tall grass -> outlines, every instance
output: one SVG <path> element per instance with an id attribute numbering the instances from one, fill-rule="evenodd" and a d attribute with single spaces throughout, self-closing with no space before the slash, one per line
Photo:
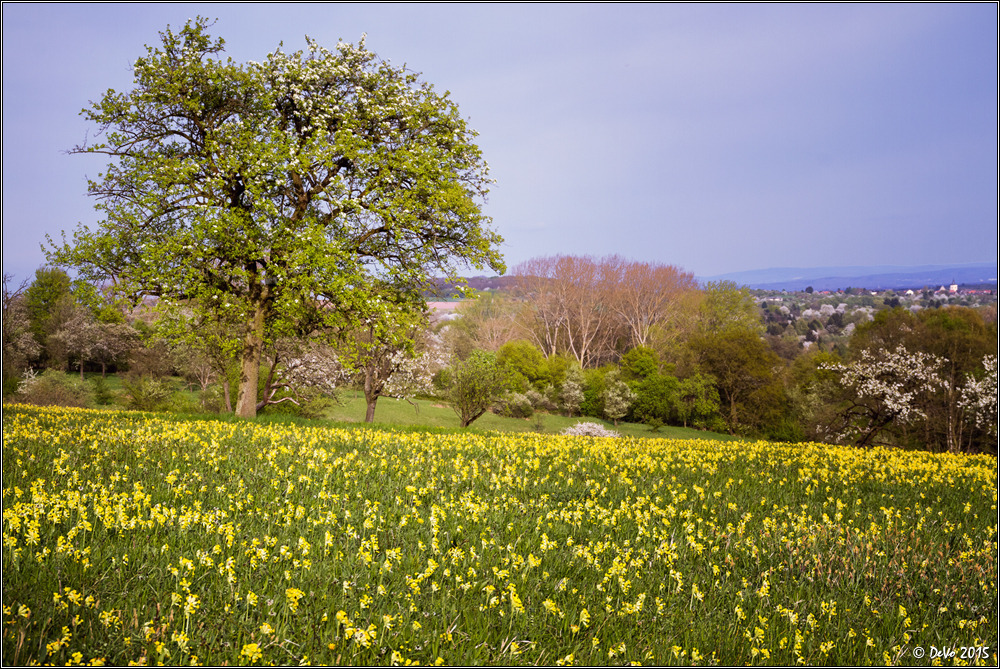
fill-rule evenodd
<path id="1" fill-rule="evenodd" d="M 995 458 L 844 449 L 817 444 L 577 438 L 535 434 L 439 433 L 215 421 L 168 421 L 150 414 L 6 406 L 3 419 L 3 651 L 5 663 L 328 664 L 929 664 L 913 650 L 947 646 L 990 647 L 979 664 L 997 663 L 997 466 Z"/>

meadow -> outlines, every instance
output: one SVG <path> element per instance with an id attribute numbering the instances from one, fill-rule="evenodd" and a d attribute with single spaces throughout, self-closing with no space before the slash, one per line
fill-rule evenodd
<path id="1" fill-rule="evenodd" d="M 238 664 L 787 665 L 997 665 L 997 460 L 991 457 L 739 441 L 570 437 L 533 433 L 429 431 L 182 419 L 143 413 L 5 405 L 3 417 L 3 664 Z"/>

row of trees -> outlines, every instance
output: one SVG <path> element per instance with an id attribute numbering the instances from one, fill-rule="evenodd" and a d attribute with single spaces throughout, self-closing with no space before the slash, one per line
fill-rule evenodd
<path id="1" fill-rule="evenodd" d="M 673 268 L 625 261 L 616 257 L 601 259 L 559 257 L 534 260 L 519 266 L 514 290 L 485 296 L 460 308 L 461 318 L 448 328 L 447 338 L 460 359 L 475 349 L 493 351 L 513 370 L 513 388 L 537 408 L 572 411 L 613 420 L 623 418 L 652 424 L 688 425 L 781 439 L 809 439 L 868 445 L 885 444 L 940 450 L 996 452 L 996 310 L 952 307 L 914 311 L 897 308 L 855 315 L 845 344 L 833 352 L 810 345 L 810 338 L 767 333 L 765 327 L 774 310 L 757 304 L 751 292 L 728 283 L 709 284 L 700 290 L 684 281 L 685 274 Z M 663 295 L 656 301 L 657 282 L 650 282 L 645 303 L 661 306 L 645 330 L 631 327 L 626 308 L 614 301 L 640 293 L 626 277 L 658 274 L 664 278 Z M 583 399 L 575 405 L 565 403 L 568 369 L 581 366 Z"/>
<path id="2" fill-rule="evenodd" d="M 368 404 L 366 420 L 374 420 L 377 398 L 436 394 L 452 401 L 464 427 L 489 410 L 523 418 L 538 410 L 648 423 L 651 427 L 672 424 L 791 440 L 804 439 L 869 445 L 884 444 L 954 451 L 996 451 L 996 322 L 983 319 L 996 312 L 957 307 L 911 312 L 899 308 L 883 310 L 857 327 L 843 356 L 811 348 L 790 359 L 774 352 L 775 338 L 760 334 L 764 325 L 748 291 L 720 283 L 686 296 L 687 310 L 675 320 L 686 324 L 668 347 L 634 346 L 605 364 L 583 367 L 569 349 L 545 355 L 530 339 L 509 338 L 490 352 L 470 343 L 491 320 L 507 321 L 511 335 L 518 333 L 519 300 L 509 296 L 487 294 L 463 308 L 464 317 L 435 329 L 401 311 L 395 320 L 372 320 L 335 345 L 308 338 L 282 338 L 268 347 L 263 357 L 257 396 L 258 408 L 285 402 L 301 405 L 350 385 L 363 390 Z M 92 288 L 70 280 L 62 271 L 42 268 L 31 285 L 11 292 L 5 280 L 4 355 L 5 390 L 11 388 L 7 378 L 30 365 L 67 369 L 129 368 L 132 375 L 182 374 L 205 393 L 221 388 L 221 409 L 233 411 L 229 390 L 239 376 L 237 342 L 214 321 L 199 321 L 199 313 L 167 303 L 133 312 L 129 322 Z M 121 354 L 103 354 L 117 338 Z"/>

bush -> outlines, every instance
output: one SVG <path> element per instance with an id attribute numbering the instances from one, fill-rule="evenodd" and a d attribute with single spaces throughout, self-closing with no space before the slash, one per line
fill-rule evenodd
<path id="1" fill-rule="evenodd" d="M 533 389 L 529 389 L 524 395 L 530 403 L 534 410 L 551 411 L 557 410 L 557 406 L 549 396 L 556 392 L 551 385 L 546 388 L 544 392 Z"/>
<path id="2" fill-rule="evenodd" d="M 172 390 L 166 382 L 146 377 L 123 377 L 121 383 L 125 394 L 126 406 L 130 409 L 142 411 L 160 411 L 168 408 Z"/>
<path id="3" fill-rule="evenodd" d="M 560 434 L 571 436 L 613 437 L 614 438 L 621 437 L 618 432 L 609 429 L 600 424 L 592 422 L 582 422 L 565 429 Z"/>
<path id="4" fill-rule="evenodd" d="M 524 394 L 516 393 L 510 393 L 496 400 L 491 408 L 492 412 L 499 415 L 512 418 L 528 418 L 533 415 L 534 409 L 530 400 Z"/>
<path id="5" fill-rule="evenodd" d="M 20 402 L 42 406 L 88 407 L 93 405 L 94 399 L 90 386 L 83 382 L 75 375 L 70 375 L 61 371 L 47 370 L 39 376 L 30 371 L 19 384 L 15 399 Z"/>
<path id="6" fill-rule="evenodd" d="M 114 393 L 112 392 L 105 379 L 101 377 L 97 377 L 92 380 L 94 398 L 97 405 L 106 406 L 112 404 L 114 399 Z"/>

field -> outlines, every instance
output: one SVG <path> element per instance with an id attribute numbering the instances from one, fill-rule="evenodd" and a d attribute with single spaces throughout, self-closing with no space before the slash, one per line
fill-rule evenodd
<path id="1" fill-rule="evenodd" d="M 7 406 L 3 416 L 3 656 L 5 664 L 441 664 L 588 665 L 997 664 L 997 460 L 989 457 L 709 440 L 577 438 L 550 435 L 314 427 L 279 423 L 182 420 L 138 413 Z"/>

